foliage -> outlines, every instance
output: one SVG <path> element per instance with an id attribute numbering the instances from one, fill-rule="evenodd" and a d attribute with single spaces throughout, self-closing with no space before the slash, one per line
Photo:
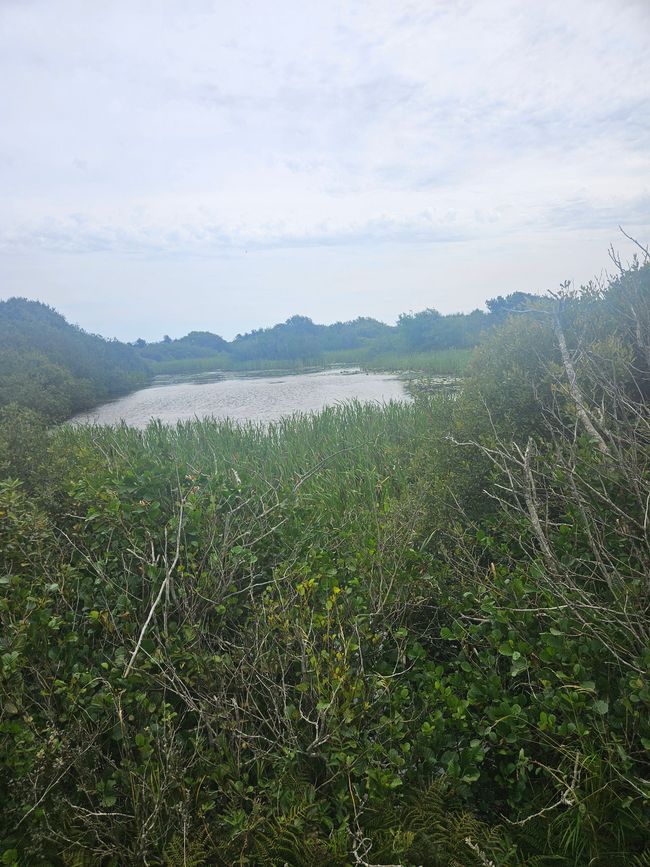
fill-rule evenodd
<path id="1" fill-rule="evenodd" d="M 149 361 L 156 362 L 167 360 L 187 361 L 228 352 L 228 343 L 217 335 L 207 332 L 193 331 L 184 337 L 176 340 L 169 338 L 158 343 L 147 343 L 141 340 L 136 341 L 135 345 L 141 357 Z"/>
<path id="2" fill-rule="evenodd" d="M 187 358 L 175 360 L 151 362 L 150 367 L 152 373 L 159 375 L 189 374 L 205 372 L 230 371 L 245 373 L 279 372 L 286 373 L 304 373 L 322 369 L 327 366 L 354 365 L 368 370 L 418 372 L 433 376 L 462 376 L 467 367 L 472 350 L 454 348 L 405 355 L 396 352 L 373 354 L 366 349 L 354 349 L 329 351 L 318 356 L 295 359 L 263 359 L 242 361 L 224 353 L 198 358 Z"/>
<path id="3" fill-rule="evenodd" d="M 48 441 L 46 427 L 42 416 L 30 409 L 14 404 L 0 407 L 0 477 L 18 479 L 23 482 L 26 489 L 33 493 L 36 492 L 46 473 L 45 466 L 47 462 Z"/>
<path id="4" fill-rule="evenodd" d="M 0 421 L 0 704 L 0 846 L 4 863 L 67 865 L 205 864 L 376 865 L 624 865 L 644 862 L 650 839 L 650 690 L 648 497 L 648 371 L 650 267 L 635 263 L 607 285 L 561 292 L 514 314 L 478 350 L 461 395 L 424 394 L 411 403 L 379 407 L 349 404 L 263 426 L 202 421 L 137 429 L 63 426 L 48 434 L 34 414 L 12 406 Z"/>
<path id="5" fill-rule="evenodd" d="M 486 333 L 504 318 L 501 308 L 493 316 L 476 310 L 468 314 L 456 314 L 444 316 L 433 310 L 401 315 L 396 326 L 390 326 L 365 316 L 352 321 L 321 325 L 304 316 L 295 316 L 271 328 L 259 329 L 237 337 L 230 343 L 206 332 L 193 332 L 182 339 L 141 345 L 140 340 L 135 345 L 141 357 L 149 361 L 154 373 L 174 373 L 224 369 L 234 370 L 295 369 L 326 364 L 359 364 L 365 367 L 387 369 L 418 369 L 433 374 L 458 374 L 462 372 L 471 348 L 477 345 Z"/>
<path id="6" fill-rule="evenodd" d="M 41 303 L 18 298 L 0 302 L 0 407 L 13 403 L 32 409 L 51 421 L 63 420 L 82 410 L 144 384 L 147 379 L 146 366 L 131 346 L 89 334 L 70 324 L 53 309 Z"/>

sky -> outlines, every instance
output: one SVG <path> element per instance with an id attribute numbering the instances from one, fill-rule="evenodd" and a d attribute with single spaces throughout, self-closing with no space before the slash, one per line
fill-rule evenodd
<path id="1" fill-rule="evenodd" d="M 23 296 L 48 302 L 86 330 L 126 340 L 209 330 L 227 337 L 302 314 L 322 323 L 368 315 L 393 323 L 400 313 L 434 306 L 443 313 L 472 310 L 499 293 L 553 289 L 567 279 L 579 284 L 607 272 L 610 243 L 627 259 L 634 251 L 617 226 L 647 244 L 650 236 L 650 0 L 227 0 L 0 0 L 0 297 Z"/>

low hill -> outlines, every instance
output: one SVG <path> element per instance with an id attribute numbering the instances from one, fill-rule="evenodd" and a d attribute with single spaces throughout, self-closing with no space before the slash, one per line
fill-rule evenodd
<path id="1" fill-rule="evenodd" d="M 36 410 L 52 421 L 62 420 L 78 412 L 144 384 L 149 376 L 146 364 L 130 345 L 91 334 L 68 322 L 62 315 L 43 303 L 22 298 L 11 298 L 0 303 L 0 406 L 15 403 Z"/>

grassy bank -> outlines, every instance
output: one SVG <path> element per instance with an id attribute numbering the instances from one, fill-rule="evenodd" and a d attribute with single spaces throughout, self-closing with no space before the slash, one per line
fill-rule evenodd
<path id="1" fill-rule="evenodd" d="M 449 349 L 421 353 L 405 354 L 393 352 L 372 355 L 363 350 L 336 351 L 305 359 L 283 359 L 239 361 L 229 355 L 222 353 L 202 358 L 150 362 L 150 369 L 154 375 L 175 374 L 187 374 L 216 371 L 250 372 L 255 371 L 266 372 L 280 371 L 301 372 L 335 365 L 354 365 L 369 370 L 419 372 L 429 375 L 444 375 L 461 376 L 466 368 L 472 353 L 470 349 Z"/>

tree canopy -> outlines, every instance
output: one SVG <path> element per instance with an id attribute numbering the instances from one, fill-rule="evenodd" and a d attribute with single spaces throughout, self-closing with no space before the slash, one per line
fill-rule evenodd
<path id="1" fill-rule="evenodd" d="M 0 303 L 0 406 L 15 403 L 38 411 L 50 420 L 60 420 L 146 383 L 148 376 L 147 366 L 132 346 L 88 333 L 66 321 L 62 315 L 43 303 L 20 298 L 12 298 Z"/>

